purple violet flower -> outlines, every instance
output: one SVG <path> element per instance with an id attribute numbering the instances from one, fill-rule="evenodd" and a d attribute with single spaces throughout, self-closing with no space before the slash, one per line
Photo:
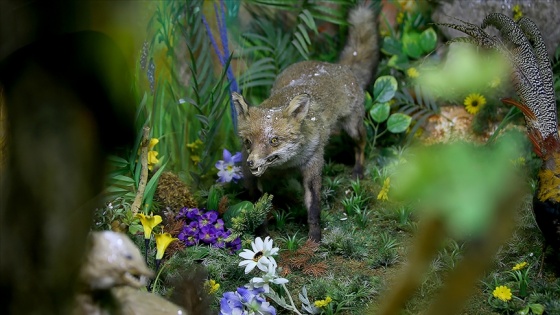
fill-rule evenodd
<path id="1" fill-rule="evenodd" d="M 216 235 L 216 238 L 214 244 L 213 242 L 213 247 L 221 248 L 225 248 L 225 240 L 227 237 L 226 233 L 218 230 L 215 235 Z"/>
<path id="2" fill-rule="evenodd" d="M 189 208 L 186 212 L 186 218 L 187 218 L 194 221 L 194 220 L 198 220 L 198 219 L 201 215 L 201 211 L 197 208 Z"/>
<path id="3" fill-rule="evenodd" d="M 224 231 L 224 221 L 221 219 L 217 219 L 215 223 L 214 222 L 214 226 L 217 230 L 221 231 Z"/>
<path id="4" fill-rule="evenodd" d="M 202 227 L 206 226 L 211 225 L 216 222 L 216 221 L 218 217 L 218 213 L 215 211 L 208 211 L 200 216 L 198 221 L 200 226 Z"/>
<path id="5" fill-rule="evenodd" d="M 201 227 L 199 235 L 199 239 L 203 242 L 207 244 L 213 244 L 216 239 L 216 232 L 215 228 L 211 225 L 209 225 Z"/>
<path id="6" fill-rule="evenodd" d="M 200 231 L 200 227 L 197 221 L 193 221 L 188 224 L 189 225 L 184 225 L 183 229 L 182 231 L 188 235 L 192 235 L 193 236 L 198 235 Z"/>

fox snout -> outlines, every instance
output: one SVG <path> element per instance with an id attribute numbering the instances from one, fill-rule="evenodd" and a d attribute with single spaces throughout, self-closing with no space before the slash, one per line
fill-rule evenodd
<path id="1" fill-rule="evenodd" d="M 264 159 L 257 159 L 253 157 L 249 156 L 247 160 L 247 165 L 254 176 L 261 176 L 272 163 L 278 159 L 278 155 L 274 154 Z"/>

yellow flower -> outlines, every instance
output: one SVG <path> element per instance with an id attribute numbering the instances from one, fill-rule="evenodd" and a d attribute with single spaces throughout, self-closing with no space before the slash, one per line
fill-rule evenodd
<path id="1" fill-rule="evenodd" d="M 331 303 L 332 301 L 331 297 L 327 296 L 324 300 L 318 300 L 314 302 L 314 305 L 317 307 L 324 307 Z"/>
<path id="2" fill-rule="evenodd" d="M 157 158 L 158 152 L 156 151 L 148 151 L 148 168 L 150 171 L 152 170 L 154 165 L 156 165 L 159 161 Z"/>
<path id="3" fill-rule="evenodd" d="M 161 216 L 157 215 L 151 215 L 147 216 L 142 213 L 139 213 L 135 216 L 139 217 L 144 230 L 144 235 L 145 239 L 150 239 L 153 228 L 163 221 L 162 220 Z"/>
<path id="4" fill-rule="evenodd" d="M 473 114 L 473 115 L 479 112 L 481 108 L 482 107 L 486 104 L 486 100 L 484 96 L 478 93 L 471 93 L 465 98 L 464 103 L 465 106 L 468 113 Z"/>
<path id="5" fill-rule="evenodd" d="M 494 88 L 498 87 L 501 83 L 501 79 L 498 77 L 494 77 L 490 82 L 488 85 L 492 88 Z"/>
<path id="6" fill-rule="evenodd" d="M 200 162 L 201 159 L 200 156 L 196 155 L 192 155 L 191 157 L 191 161 L 196 165 Z"/>
<path id="7" fill-rule="evenodd" d="M 214 280 L 212 279 L 205 281 L 205 286 L 207 289 L 209 294 L 213 294 L 217 292 L 219 290 L 220 286 L 221 285 Z"/>
<path id="8" fill-rule="evenodd" d="M 512 294 L 510 289 L 506 286 L 497 286 L 493 292 L 493 296 L 505 302 L 506 302 L 512 299 Z"/>
<path id="9" fill-rule="evenodd" d="M 529 264 L 526 262 L 522 262 L 517 264 L 511 269 L 515 271 L 517 270 L 520 270 L 526 267 Z"/>
<path id="10" fill-rule="evenodd" d="M 516 22 L 517 21 L 523 16 L 523 14 L 521 10 L 521 6 L 519 4 L 515 4 L 517 5 L 514 5 L 512 10 L 513 14 L 513 18 Z"/>
<path id="11" fill-rule="evenodd" d="M 377 197 L 378 200 L 388 200 L 388 193 L 390 186 L 390 179 L 389 177 L 385 179 L 383 186 Z"/>
<path id="12" fill-rule="evenodd" d="M 190 143 L 186 145 L 191 151 L 192 152 L 193 152 L 199 148 L 203 143 L 200 139 L 198 139 L 194 142 Z"/>
<path id="13" fill-rule="evenodd" d="M 406 71 L 406 72 L 409 77 L 415 79 L 413 78 L 417 78 L 419 75 L 419 73 L 416 68 L 412 67 L 410 68 Z"/>
<path id="14" fill-rule="evenodd" d="M 170 233 L 165 233 L 157 234 L 156 232 L 155 236 L 157 251 L 156 256 L 156 260 L 158 260 L 162 259 L 166 249 L 173 241 L 178 240 L 178 238 L 173 238 Z"/>
<path id="15" fill-rule="evenodd" d="M 157 138 L 151 138 L 148 147 L 148 156 L 147 160 L 148 164 L 148 170 L 152 170 L 154 165 L 155 165 L 160 162 L 157 158 L 158 152 L 153 150 L 154 146 L 160 142 Z"/>
<path id="16" fill-rule="evenodd" d="M 150 144 L 149 142 L 148 150 L 152 150 L 153 149 L 155 145 L 159 143 L 159 139 L 155 138 L 151 138 L 153 139 L 150 139 Z"/>

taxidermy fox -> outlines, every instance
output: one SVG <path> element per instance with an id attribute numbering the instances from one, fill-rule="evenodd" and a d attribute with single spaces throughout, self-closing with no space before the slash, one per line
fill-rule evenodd
<path id="1" fill-rule="evenodd" d="M 353 8 L 349 15 L 350 28 L 347 43 L 342 53 L 338 64 L 314 61 L 304 61 L 291 65 L 280 74 L 273 85 L 270 97 L 257 107 L 249 105 L 240 94 L 233 93 L 232 97 L 237 110 L 238 132 L 244 144 L 244 174 L 247 187 L 254 190 L 256 179 L 265 173 L 267 169 L 300 170 L 303 176 L 304 198 L 308 213 L 309 237 L 318 243 L 321 239 L 320 214 L 321 174 L 324 162 L 324 148 L 332 132 L 342 129 L 355 141 L 355 164 L 353 172 L 356 177 L 363 177 L 364 151 L 366 143 L 366 134 L 363 122 L 364 116 L 364 90 L 376 69 L 379 55 L 376 14 L 370 9 L 364 6 Z"/>

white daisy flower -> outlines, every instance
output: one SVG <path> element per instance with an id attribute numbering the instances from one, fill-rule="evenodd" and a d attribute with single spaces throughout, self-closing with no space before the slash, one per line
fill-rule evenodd
<path id="1" fill-rule="evenodd" d="M 246 274 L 253 270 L 256 266 L 262 271 L 268 272 L 267 266 L 270 264 L 274 264 L 276 267 L 276 261 L 272 256 L 277 254 L 280 248 L 276 247 L 273 247 L 273 240 L 267 236 L 264 241 L 259 237 L 256 238 L 254 242 L 251 242 L 252 250 L 244 249 L 242 253 L 239 254 L 239 256 L 246 260 L 244 260 L 239 263 L 239 266 L 245 266 L 245 272 Z"/>
<path id="2" fill-rule="evenodd" d="M 262 287 L 264 289 L 264 293 L 270 293 L 270 288 L 269 284 L 271 283 L 280 284 L 284 284 L 288 282 L 288 280 L 284 278 L 279 277 L 276 273 L 276 264 L 267 264 L 267 270 L 263 277 L 255 277 L 250 280 L 250 285 L 251 283 L 252 288 L 258 288 Z"/>

